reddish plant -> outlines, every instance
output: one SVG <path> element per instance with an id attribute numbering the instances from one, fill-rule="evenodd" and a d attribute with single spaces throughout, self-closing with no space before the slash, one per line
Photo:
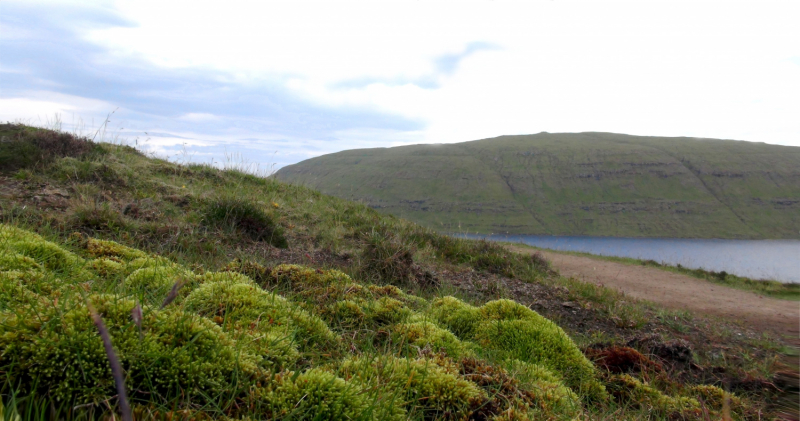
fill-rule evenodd
<path id="1" fill-rule="evenodd" d="M 596 347 L 588 348 L 585 352 L 586 356 L 593 361 L 599 367 L 604 368 L 613 373 L 624 373 L 648 371 L 662 371 L 661 365 L 632 348 L 617 345 L 606 347 Z"/>

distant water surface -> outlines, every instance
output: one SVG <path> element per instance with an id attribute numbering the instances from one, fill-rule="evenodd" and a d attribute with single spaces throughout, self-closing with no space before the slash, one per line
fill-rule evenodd
<path id="1" fill-rule="evenodd" d="M 654 261 L 674 266 L 678 264 L 690 268 L 700 268 L 711 271 L 721 271 L 754 279 L 770 279 L 785 282 L 800 282 L 800 240 L 740 240 L 694 239 L 634 238 L 567 236 L 506 235 L 476 235 L 466 234 L 461 236 L 471 238 L 485 238 L 489 240 L 522 243 L 546 249 L 583 252 L 592 254 L 633 258 Z"/>

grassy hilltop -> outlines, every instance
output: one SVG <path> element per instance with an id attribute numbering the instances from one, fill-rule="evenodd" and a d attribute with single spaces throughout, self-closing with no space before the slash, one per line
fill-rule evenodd
<path id="1" fill-rule="evenodd" d="M 442 231 L 523 234 L 724 238 L 800 238 L 800 148 L 714 139 L 646 137 L 606 133 L 544 134 L 500 137 L 448 145 L 422 145 L 345 151 L 314 158 L 281 169 L 277 174 L 280 180 L 312 187 L 330 195 L 364 202 L 373 207 Z"/>
<path id="2" fill-rule="evenodd" d="M 782 341 L 731 322 L 705 319 L 629 300 L 612 291 L 561 277 L 539 256 L 520 256 L 492 243 L 452 238 L 354 202 L 235 170 L 221 170 L 201 165 L 181 165 L 148 157 L 129 147 L 93 142 L 64 133 L 9 124 L 0 126 L 0 415 L 5 419 L 108 419 L 124 407 L 117 389 L 122 383 L 135 419 L 435 420 L 632 419 L 765 419 L 793 407 L 782 395 L 791 384 L 792 368 L 781 363 Z M 104 339 L 111 340 L 113 352 L 105 352 Z M 112 370 L 109 359 L 119 360 L 119 371 Z"/>

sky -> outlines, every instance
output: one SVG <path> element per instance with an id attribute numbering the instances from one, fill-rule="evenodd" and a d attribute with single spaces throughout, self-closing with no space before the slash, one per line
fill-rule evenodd
<path id="1" fill-rule="evenodd" d="M 168 159 L 238 166 L 265 173 L 318 155 L 349 149 L 424 143 L 452 143 L 505 135 L 557 132 L 601 131 L 641 135 L 721 138 L 800 146 L 800 1 L 563 1 L 285 1 L 172 1 L 168 0 L 62 1 L 0 1 L 0 120 L 64 129 L 97 139 L 129 144 Z"/>

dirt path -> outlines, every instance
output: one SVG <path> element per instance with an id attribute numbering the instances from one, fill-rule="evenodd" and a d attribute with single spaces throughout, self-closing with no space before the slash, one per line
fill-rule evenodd
<path id="1" fill-rule="evenodd" d="M 543 251 L 544 255 L 563 276 L 572 277 L 618 290 L 631 297 L 655 302 L 669 308 L 687 310 L 739 320 L 758 330 L 768 330 L 784 335 L 794 342 L 800 338 L 800 302 L 776 299 L 719 285 L 700 279 L 649 267 L 636 266 L 579 256 Z M 531 254 L 536 250 L 521 247 L 509 246 L 513 251 Z"/>

